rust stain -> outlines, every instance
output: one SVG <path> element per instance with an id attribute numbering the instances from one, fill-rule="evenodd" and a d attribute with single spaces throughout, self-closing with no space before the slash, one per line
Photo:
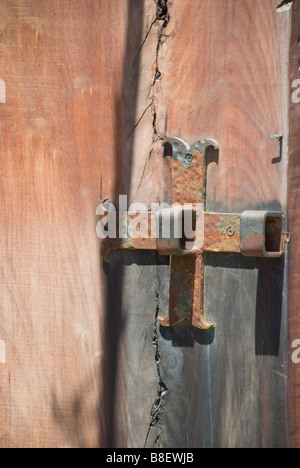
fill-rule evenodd
<path id="1" fill-rule="evenodd" d="M 164 326 L 174 326 L 187 319 L 195 327 L 208 330 L 216 325 L 207 322 L 204 316 L 204 252 L 242 253 L 257 256 L 277 256 L 278 243 L 283 247 L 282 225 L 280 219 L 270 217 L 267 229 L 267 235 L 269 254 L 265 247 L 266 237 L 252 231 L 241 236 L 241 219 L 243 215 L 235 213 L 211 213 L 204 211 L 204 241 L 202 246 L 194 246 L 192 250 L 185 250 L 179 245 L 180 239 L 151 239 L 151 234 L 147 240 L 139 236 L 137 228 L 133 239 L 129 238 L 120 242 L 108 243 L 106 252 L 104 248 L 104 257 L 107 258 L 108 249 L 119 248 L 158 250 L 162 255 L 170 255 L 171 259 L 170 266 L 169 310 L 166 318 L 158 317 L 160 324 Z M 190 168 L 185 168 L 178 159 L 172 159 L 170 166 L 171 176 L 171 203 L 179 203 L 184 211 L 183 203 L 188 203 L 194 205 L 194 211 L 197 203 L 203 203 L 205 210 L 206 186 L 206 156 L 204 152 L 200 153 L 193 151 L 194 164 Z M 135 217 L 128 213 L 124 223 L 129 225 Z M 148 222 L 152 214 L 148 213 Z M 186 239 L 182 238 L 182 246 Z M 184 215 L 182 210 L 182 220 Z"/>

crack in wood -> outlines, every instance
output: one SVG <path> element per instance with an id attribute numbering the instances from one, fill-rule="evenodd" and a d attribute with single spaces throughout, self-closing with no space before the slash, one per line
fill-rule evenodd
<path id="1" fill-rule="evenodd" d="M 156 290 L 156 308 L 155 325 L 154 329 L 152 342 L 155 348 L 155 360 L 157 372 L 158 380 L 158 384 L 157 395 L 151 411 L 151 418 L 148 430 L 145 441 L 144 447 L 146 447 L 149 436 L 152 428 L 157 426 L 161 419 L 163 411 L 163 401 L 169 391 L 163 379 L 160 366 L 161 362 L 161 358 L 159 346 L 158 334 L 158 330 L 159 324 L 158 320 L 160 309 L 160 297 L 158 292 Z M 153 446 L 159 448 L 160 446 L 160 432 L 156 437 L 155 441 Z"/>
<path id="2" fill-rule="evenodd" d="M 127 141 L 128 140 L 139 124 L 141 122 L 147 111 L 152 105 L 152 101 L 146 108 L 143 112 L 141 116 L 130 132 L 127 137 Z"/>
<path id="3" fill-rule="evenodd" d="M 157 82 L 161 79 L 162 75 L 159 69 L 159 54 L 163 39 L 165 36 L 164 32 L 169 23 L 170 19 L 168 11 L 168 5 L 167 7 L 168 0 L 156 0 L 157 12 L 156 21 L 163 21 L 162 25 L 159 32 L 157 45 L 156 52 L 156 64 L 154 78 L 151 87 L 153 91 L 152 100 L 153 104 L 152 109 L 153 107 L 153 121 L 152 125 L 153 129 L 153 140 L 162 139 L 158 137 L 158 132 L 156 123 L 157 121 L 157 114 L 155 102 L 155 96 L 154 89 Z"/>
<path id="4" fill-rule="evenodd" d="M 158 135 L 157 122 L 157 112 L 155 100 L 155 94 L 154 89 L 157 82 L 161 79 L 162 75 L 159 69 L 159 54 L 163 39 L 165 36 L 164 32 L 170 20 L 167 4 L 169 0 L 155 0 L 156 6 L 156 17 L 150 26 L 141 45 L 137 55 L 138 56 L 146 41 L 154 24 L 163 21 L 163 23 L 160 27 L 158 35 L 158 39 L 156 48 L 155 63 L 155 71 L 153 81 L 149 89 L 148 98 L 151 101 L 142 114 L 138 121 L 128 135 L 127 139 L 131 136 L 145 115 L 150 107 L 153 116 L 152 123 L 153 143 L 144 166 L 143 172 L 134 199 L 135 199 L 142 184 L 146 169 L 154 151 L 154 145 L 156 141 L 161 141 L 164 139 Z"/>

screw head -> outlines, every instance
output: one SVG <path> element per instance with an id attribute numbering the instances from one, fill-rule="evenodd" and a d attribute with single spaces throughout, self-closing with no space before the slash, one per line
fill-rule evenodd
<path id="1" fill-rule="evenodd" d="M 185 162 L 189 164 L 193 163 L 194 160 L 193 155 L 188 153 L 188 154 L 185 155 Z"/>
<path id="2" fill-rule="evenodd" d="M 227 232 L 228 236 L 232 237 L 235 233 L 235 232 L 234 228 L 230 227 L 227 229 Z"/>
<path id="3" fill-rule="evenodd" d="M 127 229 L 126 226 L 121 226 L 120 231 L 120 233 L 124 235 L 125 234 L 127 233 Z"/>

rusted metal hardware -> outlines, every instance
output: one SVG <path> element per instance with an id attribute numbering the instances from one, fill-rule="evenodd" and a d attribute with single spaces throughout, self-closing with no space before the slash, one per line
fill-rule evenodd
<path id="1" fill-rule="evenodd" d="M 170 256 L 169 308 L 165 317 L 159 317 L 159 321 L 162 326 L 174 326 L 187 319 L 196 328 L 207 330 L 212 328 L 216 325 L 208 322 L 204 315 L 204 252 L 221 252 L 241 254 L 248 256 L 277 258 L 285 254 L 285 219 L 281 212 L 261 211 L 246 211 L 241 214 L 233 213 L 210 213 L 205 211 L 206 171 L 206 155 L 209 147 L 217 148 L 216 142 L 209 140 L 202 140 L 191 147 L 178 138 L 169 138 L 165 143 L 167 156 L 171 157 L 171 190 L 170 203 L 181 203 L 175 207 L 161 210 L 156 212 L 134 213 L 127 212 L 120 215 L 118 230 L 128 234 L 115 239 L 107 238 L 102 241 L 101 250 L 104 260 L 108 262 L 108 255 L 111 250 L 121 249 L 144 250 L 155 250 L 161 254 Z M 199 233 L 197 229 L 187 238 L 184 228 L 184 221 L 187 216 L 192 222 L 193 227 L 200 226 Z M 168 221 L 169 235 L 165 236 L 164 231 L 166 220 Z M 197 210 L 202 205 L 202 211 Z"/>
<path id="2" fill-rule="evenodd" d="M 218 252 L 241 253 L 240 240 L 240 223 L 241 215 L 228 213 L 203 213 L 204 218 L 200 241 L 201 245 L 195 244 L 195 237 L 187 239 L 184 235 L 183 223 L 186 214 L 191 209 L 183 207 L 181 211 L 171 209 L 163 209 L 156 212 L 134 213 L 127 212 L 122 215 L 118 214 L 120 221 L 118 222 L 116 231 L 126 233 L 126 237 L 107 238 L 102 240 L 101 247 L 101 255 L 107 263 L 110 251 L 123 249 L 132 250 L 153 250 L 158 251 L 161 255 L 186 256 L 195 256 L 200 255 L 204 252 Z M 162 220 L 170 219 L 170 236 L 166 238 L 159 236 L 159 232 L 163 232 L 162 225 Z M 138 225 L 133 232 L 132 226 L 137 217 L 145 219 L 145 226 Z M 174 224 L 175 230 L 183 232 L 180 237 L 172 235 L 172 227 Z M 194 246 L 191 248 L 185 247 L 189 241 Z M 196 216 L 196 210 L 194 209 L 192 215 L 194 220 Z M 170 214 L 170 218 L 168 216 L 168 211 Z"/>
<path id="3" fill-rule="evenodd" d="M 250 256 L 276 258 L 280 257 L 284 254 L 285 246 L 285 220 L 281 212 L 259 211 L 245 211 L 241 217 L 241 240 L 240 245 L 242 254 L 246 256 Z"/>

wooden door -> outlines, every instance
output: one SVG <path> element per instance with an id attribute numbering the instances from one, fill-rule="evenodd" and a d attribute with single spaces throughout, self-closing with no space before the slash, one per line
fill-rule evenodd
<path id="1" fill-rule="evenodd" d="M 295 340 L 300 339 L 300 323 L 298 317 L 298 261 L 299 194 L 298 145 L 299 105 L 292 97 L 294 80 L 299 78 L 299 44 L 300 10 L 299 1 L 259 0 L 93 0 L 0 0 L 0 129 L 0 174 L 2 227 L 1 248 L 0 355 L 0 447 L 287 447 L 300 445 L 299 372 L 291 357 Z M 164 135 L 181 137 L 191 144 L 204 137 L 219 141 L 219 156 L 209 164 L 207 179 L 207 210 L 215 212 L 241 212 L 246 209 L 283 211 L 288 218 L 288 229 L 292 235 L 288 255 L 279 260 L 250 258 L 229 254 L 207 254 L 205 261 L 205 315 L 217 325 L 214 333 L 198 331 L 185 322 L 174 328 L 159 327 L 158 317 L 168 301 L 169 258 L 152 252 L 111 252 L 109 265 L 100 259 L 100 241 L 96 234 L 98 203 L 107 199 L 117 206 L 120 193 L 128 196 L 128 202 L 152 203 L 165 201 L 166 179 L 162 142 Z M 283 134 L 281 141 L 268 136 Z"/>

